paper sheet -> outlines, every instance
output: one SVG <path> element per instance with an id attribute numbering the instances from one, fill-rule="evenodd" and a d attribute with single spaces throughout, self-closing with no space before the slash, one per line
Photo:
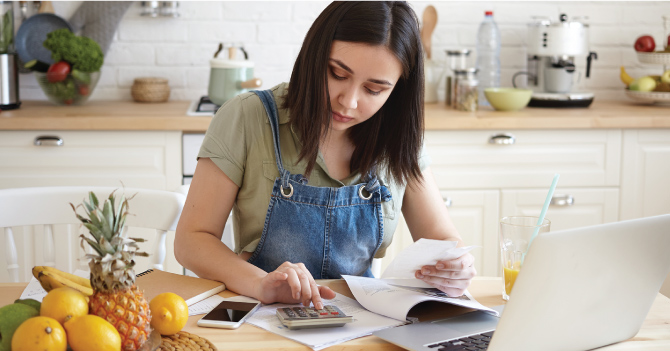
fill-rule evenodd
<path id="1" fill-rule="evenodd" d="M 277 308 L 290 307 L 295 307 L 296 305 L 279 304 L 265 305 L 247 319 L 248 323 L 308 346 L 315 350 L 320 350 L 327 347 L 370 334 L 375 331 L 404 324 L 403 322 L 382 316 L 368 311 L 356 301 L 338 293 L 333 300 L 323 300 L 327 304 L 337 305 L 345 314 L 354 316 L 355 322 L 347 323 L 344 327 L 291 330 L 281 324 L 275 312 Z"/>
<path id="2" fill-rule="evenodd" d="M 458 241 L 449 241 L 426 239 L 422 238 L 410 245 L 400 252 L 381 275 L 381 279 L 394 279 L 394 281 L 387 281 L 388 283 L 406 286 L 423 287 L 432 287 L 426 283 L 414 277 L 415 272 L 425 265 L 435 265 L 438 260 L 449 260 L 457 258 L 472 250 L 475 246 L 462 247 L 457 248 Z"/>
<path id="3" fill-rule="evenodd" d="M 396 286 L 392 286 L 381 280 L 373 278 L 343 275 L 343 276 L 356 299 L 362 306 L 369 310 L 404 322 L 410 309 L 419 303 L 426 301 L 435 301 L 442 302 L 474 309 L 486 311 L 497 316 L 498 312 L 482 305 L 478 302 L 466 291 L 464 296 L 456 298 L 445 298 L 432 296 L 419 292 Z"/>
<path id="4" fill-rule="evenodd" d="M 32 277 L 27 286 L 22 293 L 20 299 L 33 299 L 41 302 L 47 293 L 42 287 L 39 282 L 35 277 Z M 88 271 L 80 270 L 76 270 L 73 274 L 87 279 L 90 277 L 90 273 Z"/>

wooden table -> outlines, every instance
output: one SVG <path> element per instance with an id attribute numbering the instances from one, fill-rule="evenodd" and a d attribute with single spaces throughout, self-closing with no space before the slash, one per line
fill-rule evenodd
<path id="1" fill-rule="evenodd" d="M 311 350 L 308 347 L 251 325 L 245 324 L 236 330 L 231 330 L 197 327 L 196 322 L 202 316 L 191 316 L 184 330 L 206 338 L 216 345 L 219 350 L 267 350 L 271 349 L 292 350 Z M 652 351 L 670 350 L 670 299 L 659 294 L 653 304 L 651 310 L 637 335 L 630 340 L 598 349 L 605 351 L 629 350 L 644 351 Z M 488 306 L 496 306 L 504 303 L 501 297 L 501 283 L 500 278 L 476 277 L 469 290 L 474 297 L 482 304 Z M 368 336 L 330 347 L 326 350 L 403 350 L 374 336 Z M 1 283 L 0 288 L 0 307 L 10 303 L 18 298 L 25 287 L 27 283 Z M 343 280 L 318 281 L 320 284 L 329 286 L 336 291 L 351 297 L 351 293 Z M 411 314 L 422 317 L 435 313 L 435 311 L 416 311 L 412 310 Z M 229 291 L 223 291 L 220 296 L 229 297 L 237 295 Z M 459 313 L 463 310 L 456 309 L 447 313 Z"/>

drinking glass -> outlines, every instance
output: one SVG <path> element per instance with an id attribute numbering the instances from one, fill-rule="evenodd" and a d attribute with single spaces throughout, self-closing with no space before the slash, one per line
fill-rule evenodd
<path id="1" fill-rule="evenodd" d="M 523 265 L 524 258 L 530 246 L 530 242 L 534 232 L 537 230 L 539 235 L 550 231 L 550 221 L 545 218 L 540 225 L 537 224 L 540 218 L 531 216 L 511 216 L 500 219 L 500 240 L 503 281 L 502 298 L 508 301 L 518 274 Z"/>

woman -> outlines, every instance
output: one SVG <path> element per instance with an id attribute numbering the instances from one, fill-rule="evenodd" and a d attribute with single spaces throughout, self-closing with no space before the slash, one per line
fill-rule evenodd
<path id="1" fill-rule="evenodd" d="M 423 134 L 423 64 L 417 17 L 406 2 L 334 2 L 323 11 L 308 31 L 288 85 L 281 84 L 267 91 L 241 94 L 222 106 L 211 123 L 200 151 L 198 163 L 176 234 L 175 254 L 178 261 L 201 277 L 222 281 L 232 290 L 267 303 L 301 303 L 321 308 L 324 300 L 336 296 L 330 288 L 317 286 L 314 279 L 339 277 L 343 274 L 371 276 L 370 265 L 374 257 L 382 257 L 392 238 L 401 209 L 414 240 L 425 238 L 463 242 L 452 224 L 422 150 Z M 467 254 L 459 258 L 423 267 L 415 276 L 453 296 L 461 296 L 475 274 L 473 255 Z M 233 213 L 236 252 L 232 252 L 220 240 L 230 209 Z"/>

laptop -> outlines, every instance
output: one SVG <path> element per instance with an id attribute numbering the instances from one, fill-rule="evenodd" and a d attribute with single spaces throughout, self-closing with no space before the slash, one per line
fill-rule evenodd
<path id="1" fill-rule="evenodd" d="M 417 323 L 378 331 L 372 334 L 401 347 L 412 350 L 482 350 L 495 351 L 514 350 L 553 351 L 586 350 L 626 340 L 637 334 L 670 270 L 670 214 L 547 233 L 539 236 L 534 240 L 516 282 L 509 303 L 495 308 L 502 313 L 500 318 L 478 311 L 447 319 Z"/>

